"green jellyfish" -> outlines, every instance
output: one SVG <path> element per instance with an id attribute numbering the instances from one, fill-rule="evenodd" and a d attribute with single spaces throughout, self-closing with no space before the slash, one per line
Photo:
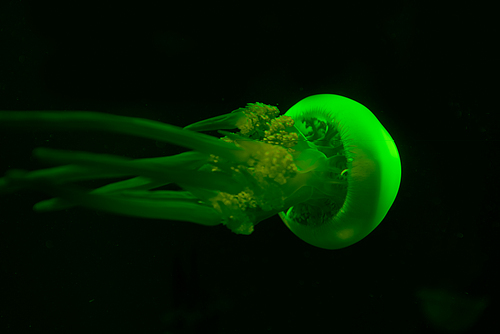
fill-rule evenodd
<path id="1" fill-rule="evenodd" d="M 177 155 L 144 159 L 131 159 L 119 156 L 39 148 L 33 151 L 34 156 L 57 167 L 32 171 L 10 170 L 0 181 L 0 193 L 10 193 L 28 189 L 37 189 L 54 197 L 34 205 L 34 211 L 47 212 L 78 206 L 119 214 L 147 218 L 185 221 L 210 226 L 223 224 L 237 234 L 251 234 L 256 224 L 277 213 L 293 233 L 311 245 L 327 249 L 338 249 L 354 244 L 368 235 L 384 218 L 396 197 L 401 179 L 401 163 L 394 140 L 371 112 L 359 103 L 340 95 L 322 94 L 308 97 L 300 101 L 281 116 L 278 108 L 260 103 L 249 104 L 230 113 L 198 122 L 182 128 L 150 120 L 91 112 L 0 112 L 0 126 L 7 129 L 82 130 L 98 130 L 137 136 L 179 145 L 192 150 Z M 96 189 L 88 189 L 81 186 L 80 181 L 110 178 L 124 179 Z M 199 132 L 217 129 L 223 138 L 216 138 Z M 164 190 L 160 188 L 171 183 L 177 184 L 182 190 L 178 191 Z"/>

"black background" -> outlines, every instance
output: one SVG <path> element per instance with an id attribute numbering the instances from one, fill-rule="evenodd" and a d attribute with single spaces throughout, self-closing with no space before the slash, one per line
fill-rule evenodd
<path id="1" fill-rule="evenodd" d="M 312 247 L 294 236 L 276 216 L 259 224 L 251 236 L 235 235 L 222 226 L 208 227 L 182 222 L 138 219 L 79 209 L 47 214 L 33 214 L 31 206 L 47 196 L 33 191 L 0 197 L 1 296 L 0 327 L 2 333 L 28 332 L 101 333 L 453 333 L 494 331 L 498 294 L 497 252 L 500 225 L 496 208 L 498 196 L 498 114 L 494 49 L 499 41 L 492 9 L 476 3 L 444 5 L 416 2 L 380 3 L 310 2 L 293 5 L 285 2 L 198 2 L 176 3 L 153 1 L 122 2 L 96 1 L 2 1 L 0 7 L 0 110 L 84 110 L 147 118 L 180 126 L 226 113 L 255 101 L 278 106 L 282 112 L 304 97 L 324 92 L 348 96 L 370 108 L 395 140 L 402 159 L 403 175 L 399 195 L 382 224 L 364 240 L 343 250 L 329 251 Z M 35 131 L 12 131 L 0 130 L 0 175 L 10 168 L 36 169 L 43 166 L 29 156 L 35 147 L 73 149 L 139 158 L 176 154 L 184 149 L 135 138 L 108 134 Z"/>

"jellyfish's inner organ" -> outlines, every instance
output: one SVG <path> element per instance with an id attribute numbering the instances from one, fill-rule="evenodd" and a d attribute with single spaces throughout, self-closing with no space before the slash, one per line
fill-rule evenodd
<path id="1" fill-rule="evenodd" d="M 334 121 L 328 113 L 320 111 L 314 111 L 300 116 L 304 117 L 295 121 L 295 126 L 303 135 L 307 142 L 317 153 L 316 167 L 312 172 L 312 177 L 308 181 L 308 185 L 312 186 L 314 190 L 310 199 L 306 201 L 299 203 L 290 208 L 287 213 L 291 219 L 300 224 L 318 226 L 328 221 L 338 213 L 344 203 L 347 193 L 347 161 L 341 136 Z"/>

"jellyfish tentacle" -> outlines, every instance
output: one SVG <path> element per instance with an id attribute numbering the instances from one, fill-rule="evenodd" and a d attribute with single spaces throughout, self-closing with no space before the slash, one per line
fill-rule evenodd
<path id="1" fill-rule="evenodd" d="M 158 219 L 170 219 L 174 216 L 176 220 L 187 221 L 203 225 L 212 226 L 217 225 L 221 223 L 221 216 L 213 207 L 201 204 L 190 197 L 185 196 L 181 194 L 173 194 L 170 192 L 164 192 L 159 195 L 154 192 L 140 191 L 136 192 L 132 191 L 121 193 L 103 194 L 93 193 L 75 186 L 68 186 L 62 187 L 55 185 L 45 185 L 44 190 L 55 196 L 71 204 L 97 210 L 118 214 L 145 218 Z M 52 209 L 48 206 L 54 203 L 46 202 L 42 202 L 34 206 L 37 211 L 46 211 Z M 166 200 L 167 194 L 171 196 Z"/>
<path id="2" fill-rule="evenodd" d="M 29 128 L 70 131 L 71 130 L 94 130 L 126 134 L 171 143 L 205 153 L 210 154 L 215 152 L 220 156 L 225 156 L 239 149 L 230 143 L 218 140 L 217 138 L 156 121 L 139 118 L 112 115 L 94 112 L 27 112 L 4 112 L 0 113 L 0 123 L 7 128 L 14 129 L 20 127 L 24 129 Z"/>
<path id="3" fill-rule="evenodd" d="M 129 175 L 135 175 L 147 177 L 165 182 L 174 182 L 179 183 L 212 189 L 218 189 L 230 193 L 237 193 L 242 190 L 242 186 L 234 182 L 231 176 L 224 173 L 215 173 L 198 170 L 190 170 L 186 171 L 175 168 L 169 169 L 151 163 L 151 161 L 145 162 L 139 159 L 135 160 L 114 155 L 89 153 L 87 152 L 67 151 L 44 148 L 38 148 L 34 150 L 34 155 L 42 160 L 53 163 L 72 164 L 88 166 L 105 171 L 111 171 L 118 170 Z"/>
<path id="4" fill-rule="evenodd" d="M 159 219 L 169 219 L 173 217 L 177 220 L 188 221 L 204 225 L 213 226 L 221 223 L 221 215 L 212 207 L 202 203 L 197 199 L 183 192 L 178 193 L 169 191 L 153 192 L 138 190 L 132 190 L 109 193 L 95 192 L 73 185 L 61 185 L 41 179 L 34 180 L 25 177 L 28 172 L 18 171 L 10 171 L 8 178 L 29 184 L 29 188 L 40 189 L 56 198 L 37 203 L 33 208 L 37 211 L 51 211 L 60 210 L 74 206 L 78 206 L 120 214 L 139 217 Z"/>
<path id="5" fill-rule="evenodd" d="M 237 128 L 239 123 L 247 116 L 242 112 L 239 111 L 214 117 L 197 122 L 184 127 L 184 129 L 194 131 L 226 130 L 233 129 Z"/>
<path id="6" fill-rule="evenodd" d="M 36 181 L 39 180 L 53 181 L 61 184 L 66 183 L 95 179 L 116 178 L 127 176 L 126 173 L 112 171 L 112 172 L 85 166 L 67 165 L 32 171 L 29 172 L 20 170 L 11 170 L 7 172 L 5 177 L 0 178 L 0 194 L 5 194 L 20 191 L 28 188 L 32 184 L 28 182 L 19 182 L 20 178 L 12 178 L 13 172 L 20 176 L 19 172 L 22 171 L 25 179 Z"/>
<path id="7" fill-rule="evenodd" d="M 133 178 L 108 184 L 104 186 L 91 190 L 90 193 L 102 194 L 111 193 L 124 193 L 127 191 L 143 191 L 157 188 L 170 183 L 171 182 L 165 182 L 161 180 L 156 180 L 145 177 L 139 176 Z M 75 204 L 61 198 L 52 198 L 38 203 L 33 207 L 37 211 L 56 211 L 70 208 L 75 206 Z"/>

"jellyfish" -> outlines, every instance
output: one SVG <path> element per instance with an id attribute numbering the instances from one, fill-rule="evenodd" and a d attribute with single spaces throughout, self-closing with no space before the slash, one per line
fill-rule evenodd
<path id="1" fill-rule="evenodd" d="M 33 150 L 33 156 L 55 167 L 31 171 L 12 169 L 0 179 L 0 195 L 30 189 L 37 189 L 52 197 L 35 204 L 33 208 L 39 213 L 66 209 L 76 206 L 118 214 L 146 218 L 183 221 L 209 226 L 224 225 L 237 234 L 250 235 L 258 223 L 277 214 L 293 233 L 307 243 L 325 249 L 340 249 L 358 242 L 376 228 L 385 217 L 396 197 L 401 180 L 401 162 L 394 140 L 373 114 L 363 105 L 346 97 L 330 94 L 320 94 L 304 98 L 282 115 L 277 107 L 260 103 L 250 103 L 227 114 L 200 121 L 182 128 L 152 120 L 93 112 L 24 111 L 20 112 L 0 112 L 0 128 L 20 130 L 33 129 L 76 131 L 96 130 L 131 135 L 182 146 L 190 150 L 173 156 L 139 159 L 134 159 L 113 155 L 40 148 Z M 119 179 L 102 187 L 91 189 L 82 186 L 82 180 Z M 182 190 L 165 190 L 168 184 L 175 184 Z M 221 139 L 202 132 L 217 130 Z"/>

